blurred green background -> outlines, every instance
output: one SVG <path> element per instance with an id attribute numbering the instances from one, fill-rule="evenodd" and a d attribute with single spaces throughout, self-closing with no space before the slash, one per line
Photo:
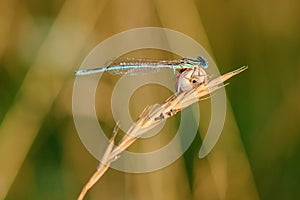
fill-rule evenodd
<path id="1" fill-rule="evenodd" d="M 300 199 L 300 124 L 300 95 L 299 91 L 300 85 L 300 1 L 294 0 L 251 0 L 246 1 L 232 0 L 225 1 L 217 0 L 204 1 L 200 0 L 93 0 L 89 1 L 69 0 L 64 1 L 10 0 L 0 0 L 0 7 L 0 199 L 75 199 L 83 186 L 96 168 L 98 161 L 91 156 L 82 144 L 75 129 L 72 114 L 72 91 L 74 79 L 74 72 L 89 52 L 100 42 L 117 33 L 133 28 L 149 26 L 170 28 L 188 35 L 200 43 L 213 55 L 221 73 L 229 71 L 243 65 L 249 65 L 248 70 L 230 80 L 230 85 L 226 87 L 228 102 L 228 110 L 224 130 L 217 144 L 209 156 L 201 160 L 197 156 L 201 144 L 199 136 L 181 159 L 166 168 L 152 173 L 140 174 L 125 173 L 110 169 L 89 193 L 87 199 L 134 199 L 153 200 L 166 199 L 170 200 L 181 199 Z M 105 125 L 109 136 L 115 123 L 106 107 L 101 105 L 97 108 L 99 121 Z M 134 104 L 139 106 L 136 116 L 143 106 L 138 103 L 153 97 L 152 103 L 162 101 L 170 95 L 168 91 L 162 90 L 156 95 L 145 96 L 137 94 Z M 118 78 L 107 75 L 103 81 L 107 87 L 97 93 L 109 101 L 112 84 Z M 201 119 L 200 128 L 204 130 L 209 119 Z M 206 109 L 209 101 L 203 101 L 198 104 Z M 146 142 L 140 143 L 151 148 L 152 143 Z M 165 130 L 164 135 L 173 133 Z"/>

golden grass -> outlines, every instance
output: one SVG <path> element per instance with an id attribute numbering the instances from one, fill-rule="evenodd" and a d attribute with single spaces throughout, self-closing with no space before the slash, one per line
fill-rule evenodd
<path id="1" fill-rule="evenodd" d="M 103 175 L 107 171 L 109 167 L 112 162 L 118 159 L 119 155 L 131 145 L 135 141 L 150 129 L 154 127 L 164 120 L 168 119 L 177 113 L 196 102 L 205 98 L 212 93 L 225 86 L 224 85 L 223 82 L 238 74 L 247 69 L 245 66 L 238 69 L 215 78 L 211 79 L 205 83 L 199 85 L 187 91 L 177 93 L 168 98 L 164 103 L 146 107 L 136 122 L 132 125 L 124 136 L 116 146 L 114 141 L 118 131 L 118 122 L 116 125 L 112 135 L 108 146 L 100 162 L 100 164 L 96 172 L 92 176 L 83 188 L 77 200 L 82 200 L 85 196 L 87 192 Z"/>

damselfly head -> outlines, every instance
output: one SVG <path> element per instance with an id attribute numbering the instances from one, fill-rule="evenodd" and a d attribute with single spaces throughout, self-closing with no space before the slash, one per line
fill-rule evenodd
<path id="1" fill-rule="evenodd" d="M 206 69 L 208 67 L 208 63 L 202 56 L 198 56 L 197 59 L 200 63 L 200 65 L 204 66 L 202 67 Z"/>

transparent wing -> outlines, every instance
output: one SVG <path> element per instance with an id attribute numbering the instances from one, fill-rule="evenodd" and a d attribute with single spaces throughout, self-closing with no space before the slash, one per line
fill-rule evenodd
<path id="1" fill-rule="evenodd" d="M 133 66 L 127 65 L 129 66 L 111 66 L 107 67 L 107 71 L 112 74 L 129 75 L 129 76 L 142 75 L 159 72 L 161 68 L 159 68 L 156 66 Z"/>
<path id="2" fill-rule="evenodd" d="M 132 75 L 142 75 L 151 73 L 155 73 L 159 71 L 161 70 L 159 69 L 171 69 L 182 68 L 179 66 L 180 62 L 179 60 L 154 60 L 142 58 L 126 58 L 124 59 L 117 59 L 113 60 L 107 68 L 107 72 L 108 71 L 113 74 Z"/>

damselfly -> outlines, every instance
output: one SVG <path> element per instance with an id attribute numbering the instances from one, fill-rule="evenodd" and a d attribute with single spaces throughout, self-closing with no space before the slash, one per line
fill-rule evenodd
<path id="1" fill-rule="evenodd" d="M 207 81 L 207 75 L 204 69 L 208 67 L 208 64 L 201 55 L 196 59 L 185 58 L 174 60 L 155 60 L 143 58 L 133 58 L 117 59 L 113 60 L 108 64 L 103 67 L 98 68 L 84 69 L 78 70 L 74 73 L 77 75 L 85 75 L 104 72 L 109 72 L 113 74 L 132 75 L 136 75 L 147 74 L 153 72 L 157 72 L 161 69 L 168 69 L 179 70 L 176 79 L 176 88 L 177 92 L 185 91 L 192 88 L 196 85 L 203 83 Z"/>

